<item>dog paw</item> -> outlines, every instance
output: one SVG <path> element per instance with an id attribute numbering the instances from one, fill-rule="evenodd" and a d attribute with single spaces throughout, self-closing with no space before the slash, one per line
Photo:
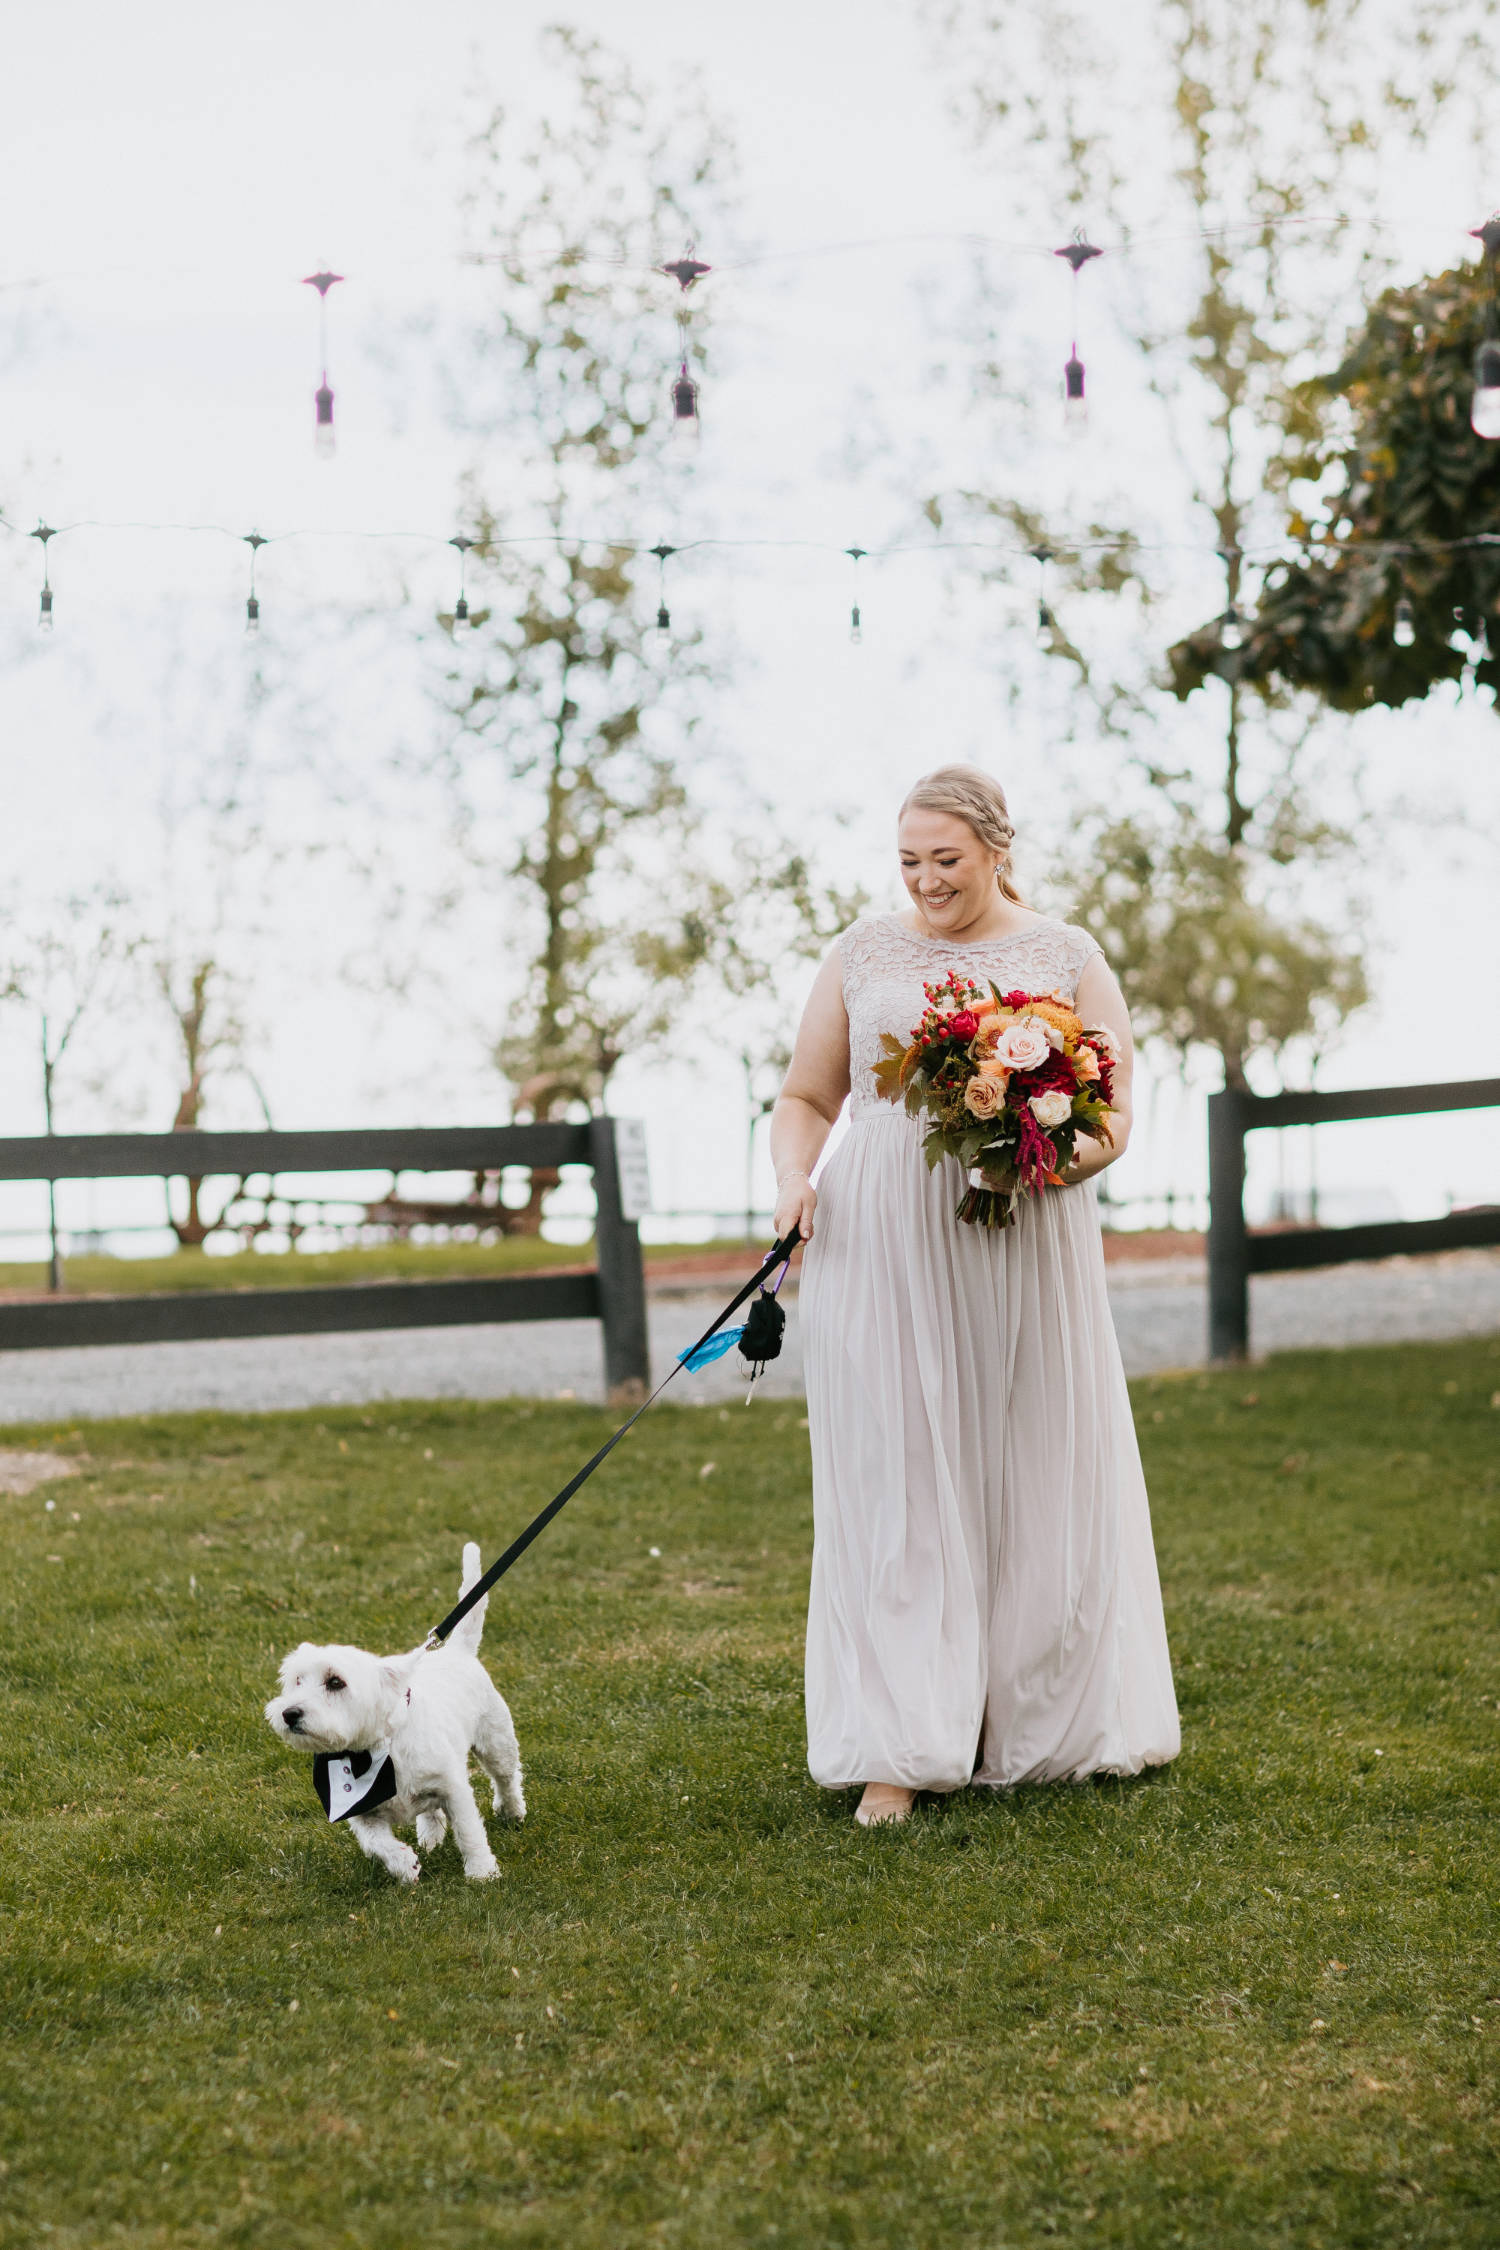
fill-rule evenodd
<path id="1" fill-rule="evenodd" d="M 487 1860 L 479 1861 L 466 1865 L 465 1874 L 468 1879 L 478 1881 L 488 1881 L 498 1879 L 501 1872 L 499 1864 L 491 1855 Z"/>
<path id="2" fill-rule="evenodd" d="M 422 1814 L 418 1819 L 416 1826 L 418 1844 L 423 1851 L 434 1851 L 441 1845 L 446 1835 L 448 1822 L 445 1815 L 441 1813 Z"/>
<path id="3" fill-rule="evenodd" d="M 411 1884 L 416 1883 L 420 1878 L 422 1870 L 420 1861 L 415 1853 L 408 1851 L 404 1857 L 391 1865 L 391 1872 L 398 1880 Z"/>

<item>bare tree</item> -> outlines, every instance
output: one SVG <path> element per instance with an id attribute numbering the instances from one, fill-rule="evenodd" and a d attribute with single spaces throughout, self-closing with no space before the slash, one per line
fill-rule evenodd
<path id="1" fill-rule="evenodd" d="M 130 903 L 123 893 L 108 886 L 70 895 L 20 915 L 22 935 L 3 970 L 0 998 L 21 1004 L 29 1011 L 35 1027 L 45 1134 L 57 1131 L 59 1074 L 76 1053 L 83 1026 L 122 985 L 122 972 L 140 947 Z M 49 1181 L 49 1291 L 60 1294 L 66 1284 L 54 1181 Z"/>

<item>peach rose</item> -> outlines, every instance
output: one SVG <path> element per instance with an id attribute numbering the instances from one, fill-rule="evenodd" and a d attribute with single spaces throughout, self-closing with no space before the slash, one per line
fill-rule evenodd
<path id="1" fill-rule="evenodd" d="M 1052 1090 L 1029 1099 L 1029 1106 L 1039 1126 L 1046 1130 L 1050 1130 L 1063 1124 L 1071 1116 L 1072 1104 L 1070 1096 L 1062 1090 Z"/>
<path id="2" fill-rule="evenodd" d="M 965 1105 L 970 1114 L 980 1119 L 988 1119 L 997 1115 L 1004 1102 L 1004 1083 L 987 1074 L 979 1074 L 970 1080 L 965 1090 Z"/>
<path id="3" fill-rule="evenodd" d="M 1004 1027 L 993 1051 L 994 1060 L 1008 1068 L 1023 1071 L 1040 1067 L 1048 1058 L 1051 1051 L 1047 1029 L 1038 1019 L 1022 1016 L 1014 1019 Z"/>
<path id="4" fill-rule="evenodd" d="M 1082 1083 L 1092 1083 L 1100 1078 L 1100 1066 L 1098 1057 L 1090 1046 L 1080 1046 L 1073 1057 L 1078 1080 Z"/>

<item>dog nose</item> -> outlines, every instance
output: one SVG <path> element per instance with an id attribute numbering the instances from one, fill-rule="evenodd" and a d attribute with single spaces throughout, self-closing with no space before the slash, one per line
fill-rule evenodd
<path id="1" fill-rule="evenodd" d="M 288 1731 L 294 1733 L 300 1730 L 303 1713 L 301 1707 L 292 1707 L 284 1710 L 282 1714 L 283 1722 Z"/>

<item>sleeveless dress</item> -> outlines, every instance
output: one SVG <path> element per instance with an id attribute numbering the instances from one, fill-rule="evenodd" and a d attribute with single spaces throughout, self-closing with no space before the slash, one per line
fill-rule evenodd
<path id="1" fill-rule="evenodd" d="M 814 1474 L 814 1547 L 805 1657 L 810 1773 L 828 1788 L 877 1781 L 932 1791 L 1134 1772 L 1177 1755 L 1180 1737 L 1144 1479 L 1106 1285 L 1094 1182 L 1024 1200 L 1013 1227 L 993 1231 L 956 1220 L 964 1174 L 951 1158 L 929 1173 L 920 1145 L 923 1125 L 877 1095 L 871 1072 L 883 1030 L 906 1036 L 924 1009 L 923 985 L 957 970 L 978 982 L 1072 997 L 1085 962 L 1101 949 L 1081 930 L 1049 919 L 980 945 L 931 939 L 885 914 L 858 920 L 840 939 L 850 1036 L 850 1129 L 820 1173 L 814 1235 L 803 1255 L 800 1310 Z"/>

